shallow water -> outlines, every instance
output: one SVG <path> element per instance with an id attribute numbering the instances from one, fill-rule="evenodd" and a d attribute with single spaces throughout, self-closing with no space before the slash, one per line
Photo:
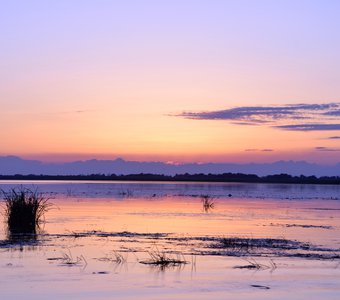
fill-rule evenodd
<path id="1" fill-rule="evenodd" d="M 340 258 L 340 186 L 245 184 L 178 183 L 88 182 L 1 182 L 0 187 L 5 190 L 22 184 L 46 193 L 54 204 L 54 208 L 46 213 L 46 222 L 35 238 L 9 240 L 4 226 L 1 232 L 2 245 L 0 249 L 0 299 L 10 299 L 20 297 L 24 299 L 110 299 L 114 297 L 121 299 L 250 299 L 321 299 L 340 299 Z M 306 243 L 296 249 L 263 248 L 259 247 L 225 249 L 220 247 L 221 240 L 231 237 L 254 241 L 270 239 Z M 186 264 L 172 265 L 164 268 L 139 263 L 150 260 L 150 253 L 165 253 L 168 257 L 185 259 Z M 214 205 L 212 209 L 204 210 L 200 195 L 210 195 Z M 246 266 L 253 261 L 266 267 L 257 269 L 233 267 Z M 121 255 L 123 261 L 117 262 L 117 254 Z"/>
<path id="2" fill-rule="evenodd" d="M 340 185 L 317 185 L 295 184 L 268 184 L 246 183 L 211 183 L 169 182 L 152 182 L 104 181 L 25 181 L 5 180 L 0 182 L 0 187 L 5 190 L 9 188 L 24 185 L 33 189 L 39 187 L 39 191 L 54 195 L 60 195 L 78 197 L 97 198 L 126 198 L 126 196 L 137 198 L 139 197 L 162 196 L 191 196 L 210 195 L 216 197 L 227 197 L 230 193 L 234 198 L 263 199 L 269 198 L 274 199 L 295 199 L 299 200 L 314 199 L 333 199 L 340 200 Z"/>

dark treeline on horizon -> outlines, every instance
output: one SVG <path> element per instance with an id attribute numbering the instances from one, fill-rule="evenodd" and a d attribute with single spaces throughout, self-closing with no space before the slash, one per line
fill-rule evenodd
<path id="1" fill-rule="evenodd" d="M 0 180 L 80 180 L 78 181 L 87 180 L 120 181 L 164 181 L 193 182 L 233 182 L 256 183 L 284 183 L 307 184 L 340 184 L 340 176 L 326 176 L 320 177 L 299 175 L 301 176 L 293 176 L 286 174 L 282 174 L 263 176 L 262 177 L 252 174 L 233 173 L 213 174 L 192 174 L 184 173 L 186 174 L 167 175 L 151 174 L 139 173 L 141 174 L 119 175 L 113 174 L 109 175 L 101 174 L 79 175 L 36 175 L 32 174 L 28 175 L 22 175 L 18 174 L 14 175 L 0 175 Z"/>

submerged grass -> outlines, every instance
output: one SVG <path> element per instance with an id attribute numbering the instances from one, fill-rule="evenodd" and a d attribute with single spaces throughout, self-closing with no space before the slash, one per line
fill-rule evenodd
<path id="1" fill-rule="evenodd" d="M 120 252 L 114 250 L 110 255 L 107 255 L 104 257 L 96 259 L 99 261 L 105 261 L 113 263 L 118 265 L 123 264 L 127 262 L 127 257 L 123 256 Z"/>
<path id="2" fill-rule="evenodd" d="M 215 205 L 213 199 L 210 195 L 201 195 L 201 199 L 204 212 L 208 212 L 212 209 L 213 209 Z"/>
<path id="3" fill-rule="evenodd" d="M 269 264 L 262 264 L 258 262 L 253 258 L 246 258 L 247 264 L 245 265 L 239 265 L 234 267 L 234 269 L 239 269 L 258 270 L 264 270 L 269 269 L 272 271 L 274 271 L 277 267 L 276 263 L 272 260 L 270 260 Z"/>
<path id="4" fill-rule="evenodd" d="M 121 190 L 118 194 L 119 196 L 128 198 L 132 198 L 134 195 L 134 194 L 133 190 L 129 189 L 125 189 Z"/>
<path id="5" fill-rule="evenodd" d="M 75 258 L 74 259 L 69 249 L 68 253 L 64 252 L 63 254 L 62 252 L 62 257 L 59 259 L 63 262 L 62 263 L 61 265 L 70 266 L 81 266 L 85 267 L 87 266 L 87 262 L 84 256 L 82 255 L 78 256 Z"/>
<path id="6" fill-rule="evenodd" d="M 5 211 L 4 213 L 9 232 L 22 233 L 35 233 L 39 225 L 43 220 L 45 212 L 49 210 L 52 205 L 49 201 L 49 199 L 44 197 L 43 195 L 36 190 L 31 190 L 27 188 L 22 187 L 18 188 L 14 188 L 8 191 L 9 192 L 2 191 L 3 197 L 5 201 Z"/>
<path id="7" fill-rule="evenodd" d="M 307 250 L 310 248 L 310 244 L 300 242 L 298 241 L 290 240 L 282 238 L 281 239 L 275 238 L 242 238 L 236 237 L 234 238 L 223 238 L 219 241 L 219 245 L 215 245 L 221 248 L 236 250 L 248 252 L 248 251 L 258 249 L 272 249 L 289 250 L 300 249 Z"/>

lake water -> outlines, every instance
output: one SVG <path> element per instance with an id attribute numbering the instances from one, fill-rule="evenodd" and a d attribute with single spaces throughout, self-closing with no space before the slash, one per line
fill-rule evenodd
<path id="1" fill-rule="evenodd" d="M 0 188 L 6 191 L 14 187 L 23 186 L 38 190 L 46 195 L 54 205 L 45 215 L 46 222 L 42 225 L 37 235 L 21 238 L 9 236 L 5 225 L 1 229 L 0 276 L 0 299 L 111 299 L 115 297 L 121 299 L 288 299 L 340 299 L 340 186 L 271 184 L 121 182 L 1 181 Z M 163 266 L 151 264 L 153 254 L 185 262 Z M 203 195 L 211 202 L 211 207 L 203 207 Z"/>

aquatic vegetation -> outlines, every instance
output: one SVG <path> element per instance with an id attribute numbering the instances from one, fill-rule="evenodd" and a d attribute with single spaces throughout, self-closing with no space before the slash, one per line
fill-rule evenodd
<path id="1" fill-rule="evenodd" d="M 74 192 L 75 193 L 73 189 L 71 188 L 67 188 L 66 191 L 66 195 L 67 197 L 71 197 L 74 196 Z"/>
<path id="2" fill-rule="evenodd" d="M 209 251 L 202 251 L 199 253 L 206 255 L 219 255 L 245 257 L 253 256 L 264 257 L 296 257 L 309 259 L 326 260 L 340 259 L 340 248 L 329 248 L 295 240 L 272 238 L 242 238 L 236 237 L 234 238 L 214 238 L 210 240 L 211 243 L 206 247 L 210 249 Z"/>
<path id="3" fill-rule="evenodd" d="M 305 250 L 310 248 L 309 244 L 297 241 L 285 239 L 269 238 L 245 238 L 234 237 L 230 238 L 224 238 L 220 239 L 218 247 L 223 248 L 227 248 L 237 250 L 249 251 L 253 249 L 257 249 L 261 248 L 270 249 L 291 250 L 298 249 L 303 249 Z"/>
<path id="4" fill-rule="evenodd" d="M 108 255 L 107 255 L 104 257 L 96 259 L 99 261 L 105 261 L 113 263 L 120 265 L 121 264 L 126 263 L 127 259 L 126 257 L 125 257 L 120 253 L 114 250 L 113 252 L 112 250 L 112 254 Z"/>
<path id="5" fill-rule="evenodd" d="M 70 231 L 70 233 L 68 234 L 60 234 L 57 236 L 71 237 L 75 238 L 82 237 L 89 237 L 93 236 L 102 237 L 117 237 L 136 238 L 134 237 L 140 238 L 153 239 L 164 238 L 168 236 L 170 234 L 166 233 L 141 233 L 125 231 L 117 232 L 107 232 L 99 230 L 91 230 L 93 231 L 88 231 L 80 232 Z"/>
<path id="6" fill-rule="evenodd" d="M 69 252 L 69 253 L 64 252 L 63 254 L 62 252 L 62 257 L 60 258 L 62 262 L 62 265 L 71 266 L 81 266 L 85 267 L 87 264 L 87 262 L 84 256 L 82 255 L 78 256 L 75 258 L 74 259 L 70 251 Z"/>
<path id="7" fill-rule="evenodd" d="M 296 257 L 321 260 L 331 260 L 340 258 L 340 249 L 335 247 L 330 248 L 316 245 L 296 240 L 292 240 L 281 238 L 255 238 L 233 237 L 195 236 L 179 236 L 175 234 L 165 233 L 154 233 L 118 232 L 104 232 L 95 230 L 75 233 L 73 232 L 66 234 L 39 234 L 40 238 L 50 239 L 51 238 L 73 238 L 77 237 L 88 238 L 96 237 L 105 239 L 110 238 L 110 240 L 125 243 L 125 242 L 143 245 L 147 243 L 160 245 L 165 252 L 169 254 L 170 247 L 180 248 L 181 253 L 188 255 L 213 255 L 235 257 Z M 143 263 L 152 265 L 163 264 L 184 260 L 183 256 L 171 257 L 163 252 L 157 251 L 150 252 L 151 259 L 144 261 Z M 102 259 L 119 262 L 119 258 L 112 255 L 108 257 Z M 128 252 L 143 251 L 140 247 L 137 248 L 129 247 Z M 121 247 L 121 250 L 125 252 L 127 248 Z M 0 247 L 5 247 L 7 246 L 0 243 Z M 172 259 L 167 261 L 166 257 Z M 272 268 L 271 263 L 268 267 Z"/>
<path id="8" fill-rule="evenodd" d="M 215 205 L 213 201 L 213 198 L 209 195 L 200 195 L 203 207 L 204 212 L 208 212 L 209 210 L 213 209 Z"/>
<path id="9" fill-rule="evenodd" d="M 87 266 L 87 262 L 84 256 L 82 255 L 78 256 L 74 258 L 70 250 L 68 248 L 68 253 L 64 252 L 63 251 L 60 257 L 50 257 L 46 259 L 49 261 L 59 261 L 61 262 L 60 266 L 81 266 L 85 268 Z"/>
<path id="10" fill-rule="evenodd" d="M 49 201 L 49 199 L 44 197 L 41 193 L 37 192 L 37 190 L 31 190 L 26 188 L 20 187 L 22 188 L 14 188 L 8 191 L 9 192 L 2 191 L 5 202 L 5 216 L 7 225 L 10 232 L 24 232 L 35 233 L 38 226 L 43 220 L 45 212 L 46 212 L 50 209 L 52 205 Z"/>
<path id="11" fill-rule="evenodd" d="M 150 265 L 156 266 L 160 267 L 161 271 L 168 267 L 176 267 L 184 265 L 188 263 L 184 258 L 184 256 L 178 253 L 175 257 L 168 254 L 167 253 L 158 250 L 150 252 L 149 251 L 150 260 L 140 261 L 140 263 Z"/>
<path id="12" fill-rule="evenodd" d="M 269 269 L 272 271 L 274 271 L 277 267 L 277 266 L 273 260 L 270 260 L 269 264 L 262 264 L 258 262 L 253 258 L 247 258 L 244 260 L 246 260 L 248 264 L 244 265 L 242 265 L 234 266 L 234 269 L 245 269 L 260 270 L 264 270 Z"/>
<path id="13" fill-rule="evenodd" d="M 134 196 L 134 194 L 133 190 L 129 189 L 125 189 L 121 190 L 118 194 L 118 195 L 123 197 L 130 198 Z"/>
<path id="14" fill-rule="evenodd" d="M 253 285 L 249 285 L 252 287 L 261 289 L 265 290 L 269 290 L 270 288 L 270 287 L 262 285 L 252 284 Z"/>
<path id="15" fill-rule="evenodd" d="M 308 228 L 313 229 L 317 228 L 322 229 L 334 229 L 334 227 L 329 225 L 318 225 L 300 224 L 283 224 L 275 223 L 271 223 L 268 225 L 262 225 L 265 226 L 277 226 L 291 228 L 291 227 Z"/>

